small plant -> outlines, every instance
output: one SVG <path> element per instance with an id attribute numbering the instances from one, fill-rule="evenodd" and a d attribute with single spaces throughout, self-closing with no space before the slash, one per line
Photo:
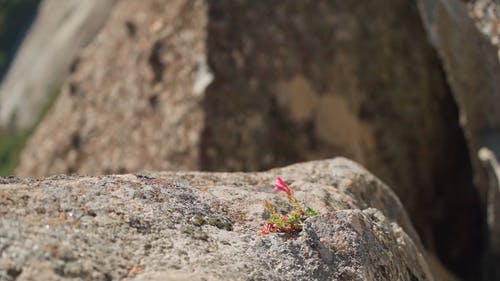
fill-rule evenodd
<path id="1" fill-rule="evenodd" d="M 260 236 L 272 233 L 297 233 L 301 231 L 303 222 L 308 218 L 319 214 L 311 208 L 307 207 L 304 209 L 298 200 L 293 195 L 293 191 L 283 180 L 280 176 L 277 176 L 274 183 L 274 189 L 284 192 L 286 195 L 289 203 L 296 208 L 292 211 L 283 215 L 277 211 L 275 206 L 267 200 L 264 200 L 264 206 L 271 214 L 269 219 L 262 225 L 257 234 Z"/>

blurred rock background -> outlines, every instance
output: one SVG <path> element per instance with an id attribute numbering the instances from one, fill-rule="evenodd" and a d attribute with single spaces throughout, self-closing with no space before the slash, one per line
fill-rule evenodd
<path id="1" fill-rule="evenodd" d="M 496 159 L 500 152 L 500 76 L 498 35 L 500 31 L 500 4 L 494 1 L 426 0 L 415 1 L 389 0 L 355 2 L 349 1 L 219 1 L 212 0 L 83 1 L 44 0 L 39 5 L 38 12 L 0 87 L 1 173 L 30 177 L 75 173 L 92 175 L 155 170 L 256 171 L 307 160 L 346 156 L 361 163 L 391 186 L 400 198 L 427 249 L 435 253 L 448 268 L 464 280 L 494 280 L 500 276 L 499 174 Z M 17 154 L 29 134 L 29 139 L 17 164 Z"/>
<path id="2" fill-rule="evenodd" d="M 2 82 L 0 89 L 0 174 L 7 174 L 15 167 L 19 152 L 23 146 L 27 137 L 40 118 L 50 107 L 53 101 L 57 97 L 64 79 L 69 72 L 70 65 L 80 48 L 88 44 L 106 20 L 115 0 L 66 1 L 52 0 L 43 1 L 29 0 L 1 0 L 0 5 L 0 75 Z"/>
<path id="3" fill-rule="evenodd" d="M 10 0 L 0 1 L 0 77 L 3 79 L 7 70 L 11 63 L 13 58 L 32 22 L 35 17 L 39 1 L 35 0 L 24 0 L 16 1 Z M 19 152 L 23 145 L 27 134 L 16 132 L 7 132 L 3 127 L 0 134 L 0 174 L 7 174 L 12 171 L 16 164 Z"/>

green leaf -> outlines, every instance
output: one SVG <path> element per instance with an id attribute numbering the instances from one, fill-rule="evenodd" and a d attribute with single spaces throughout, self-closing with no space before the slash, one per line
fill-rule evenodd
<path id="1" fill-rule="evenodd" d="M 299 218 L 295 216 L 292 216 L 288 217 L 288 218 L 286 222 L 289 224 L 299 224 L 300 222 L 300 218 Z"/>
<path id="2" fill-rule="evenodd" d="M 308 217 L 312 217 L 318 215 L 318 212 L 313 209 L 309 207 L 306 208 L 306 213 Z"/>

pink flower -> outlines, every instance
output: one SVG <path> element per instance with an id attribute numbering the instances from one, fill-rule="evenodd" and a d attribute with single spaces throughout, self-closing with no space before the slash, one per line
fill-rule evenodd
<path id="1" fill-rule="evenodd" d="M 265 222 L 263 228 L 265 231 L 269 233 L 273 231 L 272 230 L 274 226 L 274 224 L 267 222 Z"/>
<path id="2" fill-rule="evenodd" d="M 274 224 L 268 223 L 270 222 L 265 222 L 263 226 L 260 229 L 257 234 L 260 236 L 272 233 L 274 232 Z"/>
<path id="3" fill-rule="evenodd" d="M 277 176 L 274 183 L 274 188 L 277 190 L 285 192 L 288 196 L 292 196 L 292 191 L 290 188 L 283 180 L 280 176 Z"/>

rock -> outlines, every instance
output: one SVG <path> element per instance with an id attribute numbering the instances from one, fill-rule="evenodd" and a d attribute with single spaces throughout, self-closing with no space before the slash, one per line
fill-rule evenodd
<path id="1" fill-rule="evenodd" d="M 430 249 L 440 248 L 440 257 L 456 268 L 467 269 L 471 260 L 479 260 L 482 242 L 481 228 L 480 212 L 472 180 L 466 144 L 457 120 L 457 113 L 436 55 L 426 39 L 416 7 L 407 1 L 388 0 L 358 4 L 351 1 L 256 1 L 166 0 L 142 1 L 123 0 L 116 5 L 110 19 L 93 42 L 80 54 L 78 67 L 65 84 L 61 95 L 28 143 L 16 173 L 21 176 L 43 176 L 60 173 L 99 174 L 134 172 L 142 170 L 210 170 L 214 171 L 261 170 L 307 160 L 343 155 L 359 161 L 392 186 L 406 207 L 426 246 Z"/>
<path id="2" fill-rule="evenodd" d="M 61 94 L 51 110 L 35 131 L 31 143 L 40 145 L 36 152 L 28 144 L 17 174 L 37 176 L 61 173 L 102 174 L 148 170 L 198 170 L 199 143 L 203 122 L 203 116 L 199 104 L 203 96 L 193 92 L 195 81 L 196 67 L 202 64 L 205 47 L 206 5 L 203 1 L 167 0 L 141 1 L 125 0 L 117 3 L 106 25 L 92 43 L 79 55 L 78 66 L 63 87 Z M 50 128 L 54 129 L 49 138 L 46 134 Z"/>
<path id="3" fill-rule="evenodd" d="M 488 39 L 482 34 L 469 14 L 473 15 L 477 20 L 483 31 L 485 27 L 495 25 L 496 21 L 483 14 L 482 7 L 486 7 L 485 1 L 475 1 L 471 11 L 468 11 L 465 2 L 456 0 L 448 1 L 421 0 L 422 14 L 433 43 L 436 47 L 443 61 L 450 84 L 460 109 L 461 124 L 466 131 L 474 150 L 474 155 L 477 155 L 478 147 L 491 133 L 498 132 L 500 124 L 500 113 L 496 110 L 500 104 L 500 100 L 496 99 L 500 92 L 500 58 L 497 54 L 498 48 L 491 44 Z M 498 4 L 492 2 L 487 10 L 494 10 Z M 495 41 L 496 33 L 491 33 L 491 40 Z M 495 17 L 494 13 L 491 17 Z"/>
<path id="4" fill-rule="evenodd" d="M 443 62 L 447 78 L 458 106 L 460 114 L 460 123 L 465 134 L 474 171 L 474 180 L 480 196 L 481 206 L 483 213 L 488 213 L 488 220 L 499 215 L 486 210 L 494 210 L 498 208 L 498 203 L 492 203 L 491 198 L 497 196 L 498 190 L 492 187 L 492 183 L 497 182 L 498 178 L 491 167 L 492 159 L 498 158 L 500 154 L 500 98 L 500 51 L 498 40 L 500 33 L 500 24 L 499 19 L 500 4 L 496 1 L 485 0 L 467 1 L 420 0 L 421 13 L 432 42 L 436 48 Z M 487 251 L 495 253 L 496 258 L 486 262 L 497 268 L 500 261 L 500 251 L 493 243 Z M 480 149 L 488 150 L 493 154 L 482 160 L 478 157 Z M 491 232 L 485 236 L 492 237 L 498 235 L 490 226 Z M 499 274 L 491 279 L 493 280 L 500 278 Z"/>
<path id="5" fill-rule="evenodd" d="M 469 14 L 475 22 L 480 31 L 489 38 L 491 43 L 499 48 L 498 55 L 500 60 L 500 6 L 498 1 L 490 0 L 475 0 L 470 2 L 468 6 L 469 10 Z"/>
<path id="6" fill-rule="evenodd" d="M 60 280 L 71 278 L 77 280 L 177 280 L 216 280 L 436 280 L 427 261 L 427 256 L 398 198 L 388 187 L 357 164 L 343 158 L 311 162 L 259 173 L 162 172 L 92 177 L 62 176 L 36 180 L 22 180 L 0 185 L 0 249 L 0 280 L 37 280 L 41 279 Z M 263 198 L 278 203 L 285 198 L 273 190 L 271 184 L 275 175 L 280 175 L 290 184 L 299 200 L 318 210 L 320 214 L 307 220 L 299 234 L 290 237 L 279 234 L 257 236 L 256 232 L 264 219 Z M 193 224 L 192 217 L 203 217 L 205 221 L 215 218 L 230 224 L 231 228 L 207 224 Z"/>
<path id="7" fill-rule="evenodd" d="M 491 44 L 476 26 L 474 21 L 469 15 L 481 16 L 481 12 L 477 11 L 481 5 L 488 1 L 475 1 L 476 11 L 468 11 L 466 4 L 462 1 L 420 0 L 422 15 L 431 39 L 442 59 L 450 86 L 457 101 L 460 113 L 460 122 L 465 132 L 476 171 L 481 167 L 477 154 L 481 146 L 486 146 L 491 149 L 494 144 L 500 145 L 500 139 L 494 136 L 499 133 L 500 125 L 500 114 L 497 110 L 500 106 L 500 99 L 497 98 L 500 93 L 500 58 L 497 54 L 499 49 Z M 479 186 L 484 188 L 483 175 L 479 173 L 475 176 Z M 485 192 L 483 192 L 483 200 L 485 197 Z M 499 4 L 490 3 L 494 6 Z"/>
<path id="8" fill-rule="evenodd" d="M 487 176 L 489 180 L 489 183 L 486 202 L 487 207 L 486 211 L 489 234 L 489 244 L 486 261 L 489 277 L 492 280 L 496 280 L 500 279 L 500 269 L 498 265 L 500 261 L 500 168 L 495 155 L 499 155 L 497 149 L 496 153 L 486 148 L 481 148 L 478 155 L 488 172 Z"/>
<path id="9" fill-rule="evenodd" d="M 39 12 L 32 26 L 0 87 L 0 129 L 21 132 L 31 129 L 37 122 L 43 109 L 58 91 L 65 77 L 69 74 L 70 66 L 79 50 L 88 43 L 95 35 L 106 20 L 110 11 L 116 0 L 90 0 L 86 1 L 72 0 L 63 1 L 55 0 L 43 0 L 40 6 Z"/>

